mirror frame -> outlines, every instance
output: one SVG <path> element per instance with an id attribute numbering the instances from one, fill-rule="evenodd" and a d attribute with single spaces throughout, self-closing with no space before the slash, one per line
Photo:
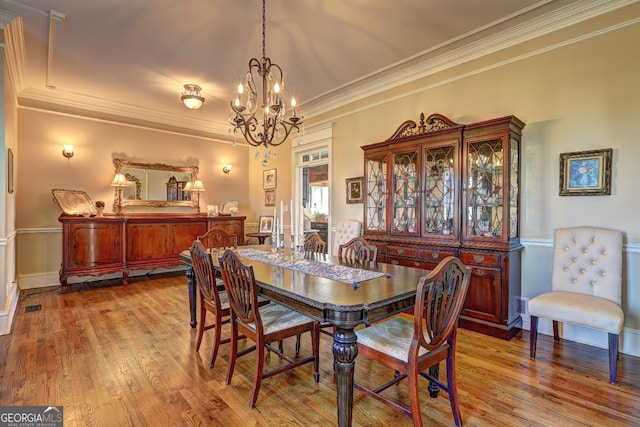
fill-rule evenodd
<path id="1" fill-rule="evenodd" d="M 197 166 L 177 166 L 160 163 L 146 163 L 134 162 L 116 158 L 113 161 L 116 174 L 122 173 L 123 168 L 136 168 L 176 172 L 191 173 L 191 182 L 196 181 L 199 170 Z M 182 201 L 152 200 L 121 200 L 121 205 L 123 208 L 128 206 L 145 207 L 186 207 L 199 208 L 199 196 L 196 200 Z M 117 187 L 114 201 L 114 205 L 117 205 L 118 197 L 118 189 Z"/>

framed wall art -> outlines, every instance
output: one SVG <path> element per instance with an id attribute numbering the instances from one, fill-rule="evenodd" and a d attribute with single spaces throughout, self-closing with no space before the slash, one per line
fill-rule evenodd
<path id="1" fill-rule="evenodd" d="M 259 219 L 259 230 L 257 230 L 261 233 L 272 233 L 273 229 L 273 216 L 260 216 Z"/>
<path id="2" fill-rule="evenodd" d="M 277 188 L 277 169 L 268 169 L 270 170 L 265 170 L 263 173 L 263 189 L 267 190 L 269 189 L 273 189 Z"/>
<path id="3" fill-rule="evenodd" d="M 346 179 L 346 203 L 348 204 L 363 203 L 363 177 L 357 177 L 355 178 L 350 178 Z"/>
<path id="4" fill-rule="evenodd" d="M 266 191 L 265 192 L 265 206 L 275 206 L 275 190 L 268 190 Z"/>
<path id="5" fill-rule="evenodd" d="M 612 148 L 577 152 L 563 153 L 560 154 L 560 184 L 559 195 L 564 196 L 573 195 L 578 196 L 601 195 L 611 195 L 611 189 Z"/>

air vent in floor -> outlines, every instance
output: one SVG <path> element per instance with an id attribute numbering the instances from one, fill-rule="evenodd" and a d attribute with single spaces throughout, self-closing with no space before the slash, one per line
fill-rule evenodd
<path id="1" fill-rule="evenodd" d="M 37 305 L 31 305 L 26 307 L 25 309 L 25 313 L 33 312 L 42 310 L 41 309 L 41 305 L 39 304 Z"/>

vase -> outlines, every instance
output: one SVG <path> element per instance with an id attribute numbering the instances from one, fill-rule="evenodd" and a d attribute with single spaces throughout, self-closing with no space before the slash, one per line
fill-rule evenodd
<path id="1" fill-rule="evenodd" d="M 99 217 L 103 217 L 103 213 L 104 209 L 103 207 L 98 207 L 96 208 L 97 212 L 96 216 Z"/>

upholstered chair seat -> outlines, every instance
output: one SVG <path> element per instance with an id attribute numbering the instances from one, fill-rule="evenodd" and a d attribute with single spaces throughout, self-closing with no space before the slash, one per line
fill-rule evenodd
<path id="1" fill-rule="evenodd" d="M 621 305 L 622 281 L 622 233 L 618 231 L 592 227 L 570 227 L 555 230 L 551 278 L 551 292 L 544 293 L 533 298 L 528 303 L 529 313 L 531 317 L 530 344 L 530 357 L 535 359 L 538 322 L 539 317 L 551 319 L 553 323 L 553 334 L 556 342 L 561 341 L 557 323 L 563 322 L 607 332 L 609 351 L 609 379 L 612 384 L 617 382 L 618 339 L 624 323 L 624 315 Z"/>
<path id="2" fill-rule="evenodd" d="M 408 363 L 409 350 L 414 330 L 414 322 L 401 316 L 396 316 L 387 321 L 381 323 L 372 327 L 365 328 L 357 331 L 357 335 L 358 343 L 381 353 L 402 361 Z M 420 346 L 418 355 L 421 356 L 429 351 L 425 348 Z M 440 348 L 449 347 L 446 343 Z"/>
<path id="3" fill-rule="evenodd" d="M 544 294 L 531 300 L 529 307 L 530 312 L 536 313 L 537 316 L 547 318 L 561 317 L 563 321 L 570 323 L 604 331 L 615 334 L 619 334 L 623 328 L 624 315 L 620 306 L 611 301 L 604 298 L 568 292 L 554 292 Z"/>

